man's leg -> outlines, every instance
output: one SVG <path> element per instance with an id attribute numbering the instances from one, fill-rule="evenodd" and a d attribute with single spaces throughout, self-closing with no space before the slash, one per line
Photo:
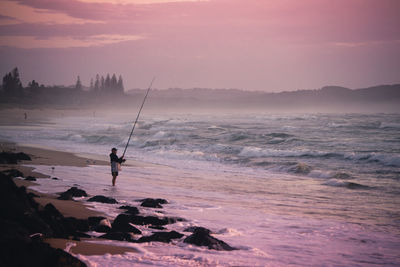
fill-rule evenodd
<path id="1" fill-rule="evenodd" d="M 112 175 L 113 179 L 112 180 L 112 185 L 115 186 L 115 183 L 117 175 L 114 173 Z"/>

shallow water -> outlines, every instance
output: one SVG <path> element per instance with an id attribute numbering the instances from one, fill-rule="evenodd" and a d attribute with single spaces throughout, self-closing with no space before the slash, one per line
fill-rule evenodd
<path id="1" fill-rule="evenodd" d="M 127 157 L 160 164 L 143 167 L 124 167 L 118 179 L 116 188 L 110 187 L 109 166 L 90 166 L 85 168 L 56 166 L 53 175 L 50 166 L 37 166 L 39 171 L 59 177 L 60 181 L 42 180 L 38 190 L 53 192 L 63 191 L 74 184 L 78 184 L 89 193 L 113 196 L 120 201 L 136 204 L 135 200 L 145 197 L 163 197 L 172 202 L 164 207 L 167 214 L 186 218 L 190 221 L 171 225 L 170 229 L 181 231 L 188 225 L 204 226 L 218 233 L 217 237 L 240 249 L 233 252 L 217 252 L 190 246 L 178 241 L 175 245 L 156 244 L 133 245 L 141 247 L 141 253 L 122 256 L 110 256 L 86 257 L 90 261 L 105 265 L 136 263 L 140 265 L 175 266 L 219 265 L 223 266 L 244 265 L 252 266 L 323 265 L 356 266 L 381 265 L 398 266 L 400 262 L 400 155 L 400 115 L 392 114 L 361 115 L 357 114 L 339 115 L 288 115 L 199 116 L 161 116 L 142 119 L 128 151 Z M 111 146 L 124 147 L 132 122 L 120 116 L 117 118 L 64 118 L 39 127 L 2 127 L 0 137 L 19 142 L 42 144 L 75 152 L 107 154 Z M 118 212 L 113 205 L 96 205 L 114 217 Z"/>

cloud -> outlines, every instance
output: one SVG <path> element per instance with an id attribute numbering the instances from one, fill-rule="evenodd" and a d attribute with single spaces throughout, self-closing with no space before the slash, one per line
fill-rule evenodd
<path id="1" fill-rule="evenodd" d="M 0 3 L 0 15 L 10 19 L 4 20 L 0 20 L 0 25 L 27 23 L 52 24 L 75 24 L 96 23 L 100 23 L 100 20 L 95 20 L 79 18 L 73 17 L 61 12 L 56 12 L 52 10 L 43 8 L 36 8 L 21 4 L 16 2 L 3 0 Z"/>
<path id="2" fill-rule="evenodd" d="M 78 0 L 79 2 L 94 3 L 101 3 L 120 4 L 125 4 L 123 5 L 132 4 L 155 4 L 164 3 L 183 2 L 199 2 L 210 1 L 208 0 Z"/>
<path id="3" fill-rule="evenodd" d="M 143 36 L 135 35 L 124 35 L 110 34 L 108 35 L 105 34 L 101 35 L 95 35 L 82 38 L 78 38 L 69 36 L 65 37 L 53 37 L 46 39 L 39 39 L 33 36 L 1 36 L 0 41 L 0 46 L 4 46 L 20 48 L 26 49 L 39 48 L 69 48 L 86 47 L 101 46 L 123 42 L 130 41 L 135 41 L 140 40 L 145 38 Z"/>
<path id="4" fill-rule="evenodd" d="M 371 46 L 376 46 L 390 44 L 400 44 L 400 40 L 376 40 L 378 41 L 374 41 L 356 42 L 338 42 L 330 43 L 333 45 L 338 47 L 355 48 Z"/>

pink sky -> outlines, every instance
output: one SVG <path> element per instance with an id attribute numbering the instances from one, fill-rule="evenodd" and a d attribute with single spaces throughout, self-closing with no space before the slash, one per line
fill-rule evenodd
<path id="1" fill-rule="evenodd" d="M 86 86 L 96 74 L 116 73 L 123 75 L 126 89 L 146 87 L 153 76 L 158 77 L 155 86 L 159 88 L 179 87 L 236 88 L 250 90 L 275 91 L 319 88 L 326 85 L 336 85 L 357 88 L 381 84 L 400 83 L 400 0 L 210 0 L 206 1 L 164 0 L 1 0 L 0 5 L 0 74 L 3 75 L 15 66 L 19 67 L 24 84 L 33 79 L 45 84 L 73 84 L 78 74 Z"/>

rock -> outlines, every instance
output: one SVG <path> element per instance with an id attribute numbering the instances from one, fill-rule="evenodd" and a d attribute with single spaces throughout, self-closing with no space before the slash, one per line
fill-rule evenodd
<path id="1" fill-rule="evenodd" d="M 147 198 L 142 200 L 141 201 L 141 206 L 145 207 L 158 208 L 163 208 L 161 204 L 167 204 L 168 202 L 164 199 L 157 199 Z"/>
<path id="2" fill-rule="evenodd" d="M 171 218 L 166 218 L 168 217 L 161 218 L 153 216 L 142 216 L 134 215 L 130 217 L 130 222 L 136 225 L 149 225 L 160 226 L 175 223 L 176 221 L 175 219 Z"/>
<path id="3" fill-rule="evenodd" d="M 82 262 L 68 253 L 60 249 L 51 248 L 49 244 L 41 242 L 24 242 L 12 240 L 2 240 L 0 244 L 1 248 L 0 253 L 1 262 L 2 266 L 26 266 L 39 267 L 43 266 L 72 267 L 86 267 L 86 264 Z"/>
<path id="4" fill-rule="evenodd" d="M 47 205 L 39 210 L 38 205 L 26 192 L 24 187 L 18 188 L 10 177 L 0 172 L 0 248 L 0 266 L 58 266 L 62 267 L 71 266 L 81 267 L 86 265 L 63 250 L 51 248 L 48 244 L 42 242 L 41 234 L 47 237 L 54 237 L 55 230 L 47 223 L 45 219 L 62 225 L 62 221 L 63 217 L 53 205 Z"/>
<path id="5" fill-rule="evenodd" d="M 92 217 L 88 217 L 88 222 L 89 226 L 97 226 L 102 220 L 106 219 L 106 217 L 98 216 L 90 216 Z"/>
<path id="6" fill-rule="evenodd" d="M 63 215 L 57 210 L 53 204 L 49 203 L 45 205 L 42 214 L 42 216 L 46 216 L 44 217 L 48 218 L 56 219 L 63 218 Z"/>
<path id="7" fill-rule="evenodd" d="M 32 176 L 28 176 L 24 179 L 26 180 L 31 181 L 36 181 L 36 178 Z"/>
<path id="8" fill-rule="evenodd" d="M 52 236 L 55 237 L 64 238 L 68 238 L 69 234 L 67 230 L 67 227 L 65 226 L 63 221 L 64 217 L 51 203 L 48 203 L 43 209 L 39 210 L 38 214 L 51 229 L 52 231 Z"/>
<path id="9" fill-rule="evenodd" d="M 16 169 L 10 169 L 2 171 L 3 173 L 12 177 L 24 177 L 23 173 L 20 171 Z"/>
<path id="10" fill-rule="evenodd" d="M 55 177 L 53 177 L 52 180 L 59 180 L 59 178 Z"/>
<path id="11" fill-rule="evenodd" d="M 119 203 L 113 198 L 111 198 L 100 195 L 97 195 L 93 197 L 86 201 L 93 202 L 99 202 L 103 203 L 114 204 Z"/>
<path id="12" fill-rule="evenodd" d="M 60 198 L 59 196 L 58 199 L 63 200 L 72 200 L 73 197 L 86 197 L 88 196 L 86 192 L 83 190 L 79 189 L 76 187 L 71 187 L 71 188 L 64 192 L 60 194 Z"/>
<path id="13" fill-rule="evenodd" d="M 138 208 L 130 206 L 126 206 L 126 205 L 124 206 L 120 206 L 119 209 L 122 209 L 126 210 L 125 213 L 133 215 L 135 215 L 139 214 L 139 212 Z"/>
<path id="14" fill-rule="evenodd" d="M 109 233 L 107 232 L 111 231 L 111 224 L 109 220 L 108 219 L 104 219 L 100 221 L 96 226 L 94 230 L 97 232 Z"/>
<path id="15" fill-rule="evenodd" d="M 90 217 L 88 218 L 88 222 L 90 229 L 95 231 L 97 232 L 108 233 L 111 229 L 111 224 L 109 220 L 107 218 L 99 216 L 100 217 Z"/>
<path id="16" fill-rule="evenodd" d="M 15 184 L 12 178 L 0 172 L 0 217 L 11 220 L 15 219 L 15 220 L 23 218 L 25 213 L 33 212 L 35 208 L 31 204 L 33 200 L 27 195 L 25 187 L 18 188 Z"/>
<path id="17" fill-rule="evenodd" d="M 135 242 L 134 236 L 133 233 L 117 232 L 112 232 L 112 231 L 103 235 L 98 237 L 101 238 L 113 240 L 124 241 Z"/>
<path id="18" fill-rule="evenodd" d="M 99 223 L 99 225 L 95 227 L 94 231 L 101 233 L 107 233 L 111 231 L 113 229 L 110 226 L 106 225 L 100 225 Z"/>
<path id="19" fill-rule="evenodd" d="M 139 243 L 148 242 L 159 242 L 170 243 L 172 239 L 178 239 L 183 237 L 184 235 L 179 233 L 175 231 L 170 231 L 172 232 L 157 232 L 153 234 L 150 236 L 144 236 L 140 238 L 137 242 Z"/>
<path id="20" fill-rule="evenodd" d="M 18 160 L 31 160 L 30 156 L 22 152 L 17 153 L 9 152 L 4 152 L 4 151 L 0 153 L 0 164 L 17 164 L 18 162 Z"/>
<path id="21" fill-rule="evenodd" d="M 209 249 L 220 250 L 230 251 L 235 249 L 223 241 L 216 238 L 210 235 L 208 229 L 202 227 L 198 227 L 198 228 L 194 230 L 193 234 L 184 239 L 185 244 L 186 243 L 193 244 L 199 246 L 207 246 Z"/>
<path id="22" fill-rule="evenodd" d="M 64 225 L 69 236 L 70 235 L 76 235 L 77 232 L 85 232 L 89 231 L 89 224 L 87 220 L 83 219 L 79 219 L 72 217 L 67 217 L 63 219 L 62 222 Z"/>
<path id="23" fill-rule="evenodd" d="M 203 227 L 202 227 L 193 226 L 189 227 L 185 229 L 184 228 L 184 232 L 190 232 L 194 233 L 196 231 L 202 231 L 203 233 L 207 233 L 209 236 L 212 232 L 212 231 L 208 229 Z"/>
<path id="24" fill-rule="evenodd" d="M 131 215 L 123 214 L 121 214 L 117 216 L 112 224 L 112 231 L 115 232 L 130 232 L 136 234 L 141 234 L 141 231 L 135 227 L 130 224 L 131 222 Z"/>

